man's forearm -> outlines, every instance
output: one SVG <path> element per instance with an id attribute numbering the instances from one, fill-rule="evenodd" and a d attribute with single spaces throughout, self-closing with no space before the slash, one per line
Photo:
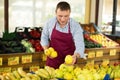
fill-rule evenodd
<path id="1" fill-rule="evenodd" d="M 46 46 L 42 46 L 44 50 L 48 49 L 49 46 L 47 44 Z"/>

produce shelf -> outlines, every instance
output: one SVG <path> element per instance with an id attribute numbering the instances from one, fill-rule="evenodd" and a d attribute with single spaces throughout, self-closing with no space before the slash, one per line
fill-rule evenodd
<path id="1" fill-rule="evenodd" d="M 0 54 L 0 61 L 1 59 L 0 63 L 1 61 L 0 69 L 6 68 L 10 68 L 14 69 L 20 67 L 22 67 L 27 71 L 31 70 L 30 69 L 30 67 L 35 66 L 44 67 L 45 63 L 42 59 L 43 55 L 43 54 L 42 50 L 41 52 L 31 53 L 16 53 L 12 54 L 14 53 L 4 54 Z M 24 61 L 26 62 L 22 61 L 23 57 L 25 57 L 27 58 L 23 60 L 26 60 Z M 27 57 L 25 56 L 31 56 L 32 57 L 31 60 L 30 62 L 30 57 Z M 13 63 L 12 62 L 14 63 L 10 65 L 9 65 L 8 61 L 9 62 Z M 17 60 L 15 60 L 16 57 L 20 58 Z M 18 63 L 17 64 L 13 62 L 18 61 Z M 14 60 L 9 61 L 10 58 Z M 27 61 L 28 59 L 28 63 Z"/>
<path id="2" fill-rule="evenodd" d="M 89 61 L 95 60 L 94 61 L 95 64 L 100 64 L 105 60 L 109 60 L 110 64 L 114 64 L 116 62 L 120 62 L 120 47 L 113 47 L 109 48 L 93 48 L 85 49 L 85 53 L 89 55 L 90 53 L 91 55 L 91 52 L 95 54 L 96 55 L 89 58 L 89 56 L 86 60 L 84 59 L 79 58 L 76 65 L 78 65 L 82 67 L 86 65 L 85 64 Z M 102 55 L 100 56 L 96 56 L 98 51 L 98 55 L 100 50 L 101 51 L 102 51 Z"/>

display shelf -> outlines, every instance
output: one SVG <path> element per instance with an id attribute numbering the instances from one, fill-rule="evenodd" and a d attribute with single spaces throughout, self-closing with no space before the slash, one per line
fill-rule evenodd
<path id="1" fill-rule="evenodd" d="M 42 60 L 43 52 L 41 51 L 42 52 L 30 53 L 17 53 L 11 54 L 13 53 L 5 54 L 0 54 L 0 58 L 2 59 L 1 62 L 0 69 L 7 68 L 13 68 L 14 69 L 19 67 L 23 67 L 25 69 L 23 70 L 29 71 L 30 69 L 30 67 L 35 66 L 44 67 L 45 62 Z M 14 63 L 10 65 L 9 64 L 10 60 L 8 59 L 12 58 L 10 59 L 15 59 L 16 57 L 20 59 L 16 60 L 12 60 L 11 63 Z M 30 56 L 31 57 L 26 57 L 26 59 L 24 59 L 22 58 L 26 56 Z M 13 62 L 19 62 L 17 64 L 13 64 L 15 63 Z"/>
<path id="2" fill-rule="evenodd" d="M 100 29 L 93 23 L 88 23 L 90 24 L 80 24 L 84 31 L 84 32 L 89 34 L 89 33 L 93 34 L 98 33 L 100 33 Z"/>
<path id="3" fill-rule="evenodd" d="M 0 58 L 2 58 L 2 65 L 0 65 L 0 69 L 6 68 L 9 67 L 14 69 L 19 67 L 23 67 L 25 69 L 23 70 L 29 71 L 31 66 L 35 66 L 44 67 L 45 65 L 45 61 L 43 61 L 43 52 L 41 51 L 42 52 L 34 53 L 22 53 L 8 54 L 0 54 Z M 81 66 L 79 67 L 83 67 L 88 61 L 94 60 L 95 64 L 101 64 L 101 63 L 104 59 L 108 59 L 110 62 L 110 64 L 114 64 L 116 62 L 120 62 L 120 47 L 113 47 L 109 48 L 91 48 L 85 49 L 85 53 L 89 54 L 89 52 L 94 51 L 95 53 L 95 55 L 97 51 L 101 51 L 103 52 L 103 56 L 97 57 L 96 56 L 96 55 L 93 57 L 85 59 L 87 60 L 80 58 L 78 58 L 76 65 Z M 13 65 L 8 65 L 8 59 L 11 57 L 19 57 L 19 64 Z M 32 57 L 32 62 L 26 63 L 22 63 L 22 57 L 26 55 L 31 55 Z M 115 50 L 115 54 L 114 55 L 110 55 L 110 54 L 112 50 Z"/>
<path id="4" fill-rule="evenodd" d="M 104 61 L 102 60 L 109 60 L 110 64 L 114 64 L 116 62 L 120 62 L 120 47 L 113 47 L 109 48 L 93 48 L 85 49 L 85 53 L 88 54 L 90 53 L 88 52 L 92 52 L 95 53 L 95 56 L 85 59 L 87 60 L 79 58 L 77 62 L 77 65 L 81 66 L 81 67 L 85 65 L 88 61 L 90 61 L 94 60 L 95 65 L 96 64 L 100 64 Z M 102 51 L 103 53 L 103 55 L 98 57 L 96 55 L 97 51 Z"/>

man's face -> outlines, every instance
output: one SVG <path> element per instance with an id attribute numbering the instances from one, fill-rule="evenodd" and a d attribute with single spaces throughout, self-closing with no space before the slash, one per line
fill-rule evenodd
<path id="1" fill-rule="evenodd" d="M 61 9 L 57 9 L 56 14 L 57 19 L 60 25 L 66 25 L 67 21 L 68 22 L 70 14 L 70 10 L 64 10 L 62 11 Z"/>

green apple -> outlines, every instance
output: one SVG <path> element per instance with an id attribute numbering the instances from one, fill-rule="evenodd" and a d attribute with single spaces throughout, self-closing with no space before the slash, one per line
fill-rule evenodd
<path id="1" fill-rule="evenodd" d="M 67 80 L 72 80 L 73 78 L 73 77 L 72 73 L 68 72 L 65 72 L 64 75 L 64 79 Z"/>
<path id="2" fill-rule="evenodd" d="M 61 64 L 59 67 L 59 69 L 65 72 L 67 71 L 67 67 L 66 64 Z"/>
<path id="3" fill-rule="evenodd" d="M 77 80 L 86 80 L 85 75 L 81 74 L 80 73 L 77 77 Z"/>
<path id="4" fill-rule="evenodd" d="M 66 65 L 67 69 L 68 72 L 72 72 L 74 70 L 74 66 L 72 65 Z"/>
<path id="5" fill-rule="evenodd" d="M 93 76 L 93 80 L 100 80 L 100 75 L 98 73 L 94 73 Z"/>
<path id="6" fill-rule="evenodd" d="M 55 72 L 55 77 L 58 78 L 63 78 L 63 74 L 62 70 L 58 69 L 56 69 Z"/>

